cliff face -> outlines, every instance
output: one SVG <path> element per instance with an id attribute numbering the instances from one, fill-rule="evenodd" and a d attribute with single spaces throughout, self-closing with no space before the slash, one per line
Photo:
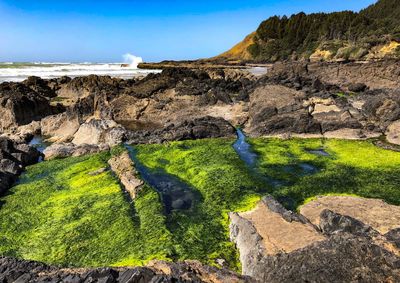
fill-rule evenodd
<path id="1" fill-rule="evenodd" d="M 232 60 L 240 60 L 264 62 L 291 59 L 310 59 L 314 61 L 370 60 L 400 57 L 400 0 L 381 0 L 358 13 L 348 11 L 329 13 L 318 13 L 310 14 L 300 13 L 289 17 L 285 16 L 281 17 L 275 16 L 268 19 L 261 23 L 256 32 L 251 34 L 243 41 L 230 50 L 217 57 Z"/>

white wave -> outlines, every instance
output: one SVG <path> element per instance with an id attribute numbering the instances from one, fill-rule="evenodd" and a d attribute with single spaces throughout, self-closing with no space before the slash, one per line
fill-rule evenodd
<path id="1" fill-rule="evenodd" d="M 0 68 L 0 81 L 21 81 L 30 76 L 35 76 L 47 79 L 65 76 L 74 77 L 92 75 L 108 75 L 113 77 L 130 78 L 140 75 L 145 75 L 149 73 L 160 72 L 157 70 L 143 70 L 137 69 L 137 64 L 142 59 L 138 57 L 130 58 L 131 59 L 129 66 L 125 67 L 122 63 L 106 63 L 102 64 L 84 63 L 75 64 L 61 63 L 41 63 L 33 65 L 29 64 L 16 68 Z"/>
<path id="2" fill-rule="evenodd" d="M 137 69 L 138 65 L 139 64 L 143 62 L 143 61 L 142 57 L 138 57 L 133 55 L 129 53 L 128 53 L 124 55 L 123 54 L 124 62 L 129 64 L 130 67 Z"/>

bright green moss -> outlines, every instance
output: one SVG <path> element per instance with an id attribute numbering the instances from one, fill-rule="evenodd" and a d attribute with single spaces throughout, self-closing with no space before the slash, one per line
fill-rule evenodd
<path id="1" fill-rule="evenodd" d="M 11 189 L 8 195 L 0 199 L 0 255 L 13 256 L 66 266 L 116 266 L 141 265 L 152 259 L 176 260 L 195 259 L 214 266 L 217 259 L 224 259 L 232 269 L 239 269 L 238 252 L 229 240 L 229 224 L 228 213 L 232 211 L 246 211 L 252 209 L 264 194 L 270 193 L 294 209 L 318 195 L 354 195 L 384 199 L 389 203 L 400 204 L 400 153 L 380 149 L 368 141 L 352 141 L 313 139 L 293 139 L 287 140 L 258 138 L 249 140 L 259 156 L 256 170 L 250 170 L 240 159 L 232 147 L 234 141 L 230 139 L 210 139 L 194 141 L 174 142 L 161 145 L 141 145 L 136 147 L 138 160 L 150 169 L 161 169 L 189 184 L 200 196 L 193 210 L 175 211 L 165 217 L 159 195 L 146 184 L 133 203 L 129 203 L 116 179 L 109 171 L 96 175 L 88 174 L 106 166 L 111 155 L 119 155 L 125 148 L 117 147 L 110 153 L 45 162 L 29 167 L 17 186 Z M 309 164 L 319 169 L 312 174 L 303 174 L 300 164 Z M 312 154 L 308 150 L 322 148 L 331 155 L 327 156 Z M 267 184 L 266 179 L 282 180 L 281 186 L 274 188 Z"/>
<path id="2" fill-rule="evenodd" d="M 255 150 L 260 156 L 259 168 L 263 174 L 271 175 L 278 179 L 287 181 L 290 185 L 274 190 L 273 195 L 278 198 L 289 197 L 294 203 L 292 208 L 296 208 L 308 199 L 318 195 L 335 194 L 351 194 L 365 197 L 380 198 L 390 203 L 400 205 L 400 153 L 385 150 L 375 146 L 369 141 L 349 141 L 341 140 L 301 139 L 282 140 L 274 139 L 252 139 L 251 142 Z M 309 163 L 320 169 L 316 174 L 302 176 L 284 169 L 300 163 Z M 307 149 L 318 149 L 323 148 L 331 156 L 320 156 L 307 152 Z"/>
<path id="3" fill-rule="evenodd" d="M 201 199 L 193 211 L 185 212 L 175 212 L 168 218 L 168 226 L 173 236 L 176 255 L 175 258 L 180 260 L 191 259 L 197 259 L 210 264 L 215 264 L 215 259 L 225 259 L 231 268 L 238 269 L 238 256 L 234 246 L 229 240 L 229 228 L 228 212 L 233 211 L 240 211 L 252 209 L 260 199 L 262 193 L 266 188 L 257 178 L 250 173 L 244 163 L 238 157 L 232 146 L 233 140 L 221 139 L 209 139 L 196 141 L 175 142 L 164 145 L 147 145 L 137 146 L 138 151 L 137 158 L 146 166 L 153 169 L 161 168 L 168 173 L 176 176 L 192 186 L 201 195 Z"/>
<path id="4" fill-rule="evenodd" d="M 0 210 L 0 254 L 41 261 L 64 266 L 96 266 L 141 264 L 153 258 L 167 259 L 170 248 L 170 235 L 166 228 L 161 206 L 157 193 L 149 188 L 144 188 L 137 200 L 135 209 L 127 202 L 117 181 L 109 171 L 96 175 L 87 174 L 107 166 L 108 152 L 97 155 L 46 162 L 30 167 L 21 179 L 20 184 L 11 189 L 10 193 L 1 199 L 2 206 Z"/>

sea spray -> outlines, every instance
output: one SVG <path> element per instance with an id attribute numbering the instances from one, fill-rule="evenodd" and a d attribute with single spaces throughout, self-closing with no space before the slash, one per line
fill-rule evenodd
<path id="1" fill-rule="evenodd" d="M 126 63 L 128 63 L 131 68 L 137 68 L 139 63 L 142 63 L 143 61 L 142 57 L 138 57 L 133 55 L 129 53 L 123 55 L 124 61 Z"/>

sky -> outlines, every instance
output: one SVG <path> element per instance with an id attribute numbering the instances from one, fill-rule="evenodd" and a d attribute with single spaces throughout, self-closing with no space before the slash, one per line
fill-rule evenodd
<path id="1" fill-rule="evenodd" d="M 99 0 L 95 1 L 81 0 L 0 0 L 0 62 L 38 62 L 123 62 L 123 54 L 128 53 L 143 57 L 144 61 L 151 62 L 165 60 L 184 60 L 213 57 L 227 50 L 257 28 L 262 21 L 273 15 L 289 15 L 303 11 L 307 13 L 349 10 L 358 11 L 375 2 L 375 0 L 207 0 L 197 1 L 169 0 L 165 1 L 157 0 L 115 0 L 111 1 Z"/>

